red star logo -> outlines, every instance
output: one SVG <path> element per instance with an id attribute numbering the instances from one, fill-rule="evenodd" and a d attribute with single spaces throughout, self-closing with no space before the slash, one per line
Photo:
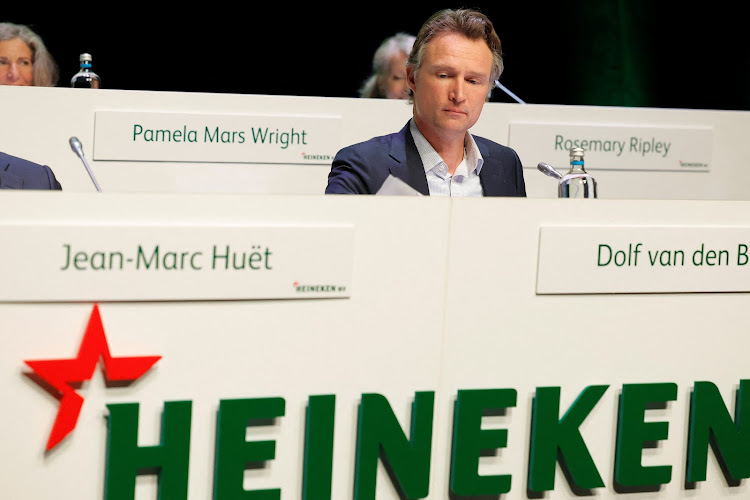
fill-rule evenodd
<path id="1" fill-rule="evenodd" d="M 95 303 L 76 358 L 71 359 L 29 360 L 24 361 L 33 371 L 35 375 L 31 375 L 40 385 L 44 386 L 60 400 L 60 406 L 45 449 L 50 450 L 62 441 L 75 427 L 84 399 L 74 390 L 73 386 L 91 379 L 99 360 L 103 359 L 103 371 L 106 382 L 131 382 L 139 378 L 159 360 L 162 356 L 112 357 L 107 342 L 97 304 Z"/>

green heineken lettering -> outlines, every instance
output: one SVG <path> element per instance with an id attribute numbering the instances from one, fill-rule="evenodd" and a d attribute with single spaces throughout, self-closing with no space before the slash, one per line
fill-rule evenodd
<path id="1" fill-rule="evenodd" d="M 214 482 L 214 500 L 230 499 L 235 500 L 276 500 L 280 498 L 280 489 L 243 490 L 244 471 L 250 466 L 254 466 L 275 458 L 275 441 L 246 441 L 247 426 L 266 424 L 267 420 L 283 416 L 285 412 L 285 399 L 278 397 L 267 398 L 220 400 L 217 422 Z"/>
<path id="2" fill-rule="evenodd" d="M 306 413 L 302 500 L 330 500 L 332 483 L 335 404 L 335 395 L 322 395 L 318 396 L 310 396 Z"/>
<path id="3" fill-rule="evenodd" d="M 384 464 L 396 481 L 395 485 L 406 498 L 413 499 L 426 498 L 429 492 L 429 481 L 434 401 L 434 392 L 416 392 L 412 410 L 410 430 L 410 438 L 407 439 L 386 398 L 379 394 L 363 394 L 359 410 L 354 484 L 354 500 L 375 499 L 377 465 L 379 457 L 382 451 Z"/>
<path id="4" fill-rule="evenodd" d="M 517 392 L 513 389 L 480 389 L 476 390 L 459 390 L 456 398 L 453 434 L 453 450 L 451 459 L 450 488 L 451 492 L 459 496 L 499 495 L 510 491 L 511 475 L 479 476 L 478 471 L 480 455 L 483 450 L 502 448 L 507 445 L 507 429 L 481 429 L 481 422 L 484 411 L 499 411 L 516 405 Z"/>
<path id="5" fill-rule="evenodd" d="M 641 466 L 642 450 L 645 444 L 668 439 L 668 422 L 645 422 L 645 412 L 650 406 L 676 400 L 677 396 L 677 385 L 673 383 L 654 383 L 650 384 L 624 384 L 620 398 L 619 417 L 615 458 L 615 482 L 624 487 L 650 487 L 668 483 L 671 479 L 671 465 L 645 467 Z"/>
<path id="6" fill-rule="evenodd" d="M 736 396 L 735 411 L 735 420 L 733 421 L 716 386 L 710 382 L 696 382 L 691 399 L 691 416 L 689 427 L 686 478 L 688 482 L 706 481 L 707 457 L 710 440 L 715 444 L 714 450 L 718 458 L 733 480 L 738 480 L 750 477 L 750 423 L 747 416 L 750 411 L 750 380 L 741 380 Z"/>
<path id="7" fill-rule="evenodd" d="M 139 403 L 106 405 L 109 409 L 104 499 L 109 500 L 134 500 L 136 476 L 140 474 L 154 473 L 158 474 L 158 499 L 182 500 L 187 499 L 191 416 L 192 403 L 188 400 L 177 402 L 165 402 L 162 419 L 161 440 L 160 445 L 139 447 L 137 443 L 139 416 Z"/>
<path id="8" fill-rule="evenodd" d="M 414 500 L 429 497 L 435 392 L 415 392 L 407 433 L 385 397 L 375 393 L 362 394 L 358 414 L 352 500 L 375 500 L 380 460 L 400 498 Z M 152 446 L 138 446 L 139 403 L 109 404 L 104 491 L 104 500 L 134 500 L 138 475 L 153 474 L 158 477 L 157 499 L 184 500 L 188 499 L 192 401 L 164 402 L 159 443 Z M 535 497 L 554 490 L 558 465 L 564 472 L 569 485 L 576 495 L 594 494 L 605 485 L 580 430 L 602 399 L 610 385 L 588 385 L 567 409 L 561 407 L 561 386 L 536 387 L 531 409 L 526 496 Z M 500 414 L 517 405 L 517 392 L 514 388 L 460 389 L 455 396 L 448 489 L 450 498 L 497 498 L 511 491 L 512 474 L 479 474 L 482 456 L 508 446 L 508 428 L 483 427 L 483 418 Z M 750 417 L 750 380 L 739 380 L 733 416 L 714 382 L 696 381 L 690 399 L 685 483 L 705 481 L 710 446 L 730 488 L 750 476 Z M 276 456 L 276 441 L 247 441 L 248 427 L 276 424 L 285 414 L 285 400 L 280 397 L 220 400 L 217 416 L 212 500 L 281 500 L 282 488 L 245 489 L 246 469 L 259 469 Z M 669 437 L 669 422 L 646 417 L 649 409 L 664 409 L 678 397 L 677 383 L 624 384 L 621 389 L 615 439 L 613 482 L 617 493 L 656 491 L 671 481 L 673 464 L 642 465 L 644 448 L 654 448 Z M 333 461 L 336 418 L 336 394 L 309 395 L 304 422 L 304 453 L 302 457 L 301 500 L 330 500 L 343 494 L 333 490 Z"/>
<path id="9" fill-rule="evenodd" d="M 562 418 L 558 420 L 560 408 L 560 387 L 541 387 L 537 388 L 532 411 L 531 441 L 528 475 L 529 490 L 540 492 L 554 489 L 556 467 L 558 454 L 569 472 L 571 480 L 580 488 L 589 489 L 603 487 L 604 483 L 596 467 L 580 432 L 580 427 L 607 389 L 608 385 L 587 386 Z"/>

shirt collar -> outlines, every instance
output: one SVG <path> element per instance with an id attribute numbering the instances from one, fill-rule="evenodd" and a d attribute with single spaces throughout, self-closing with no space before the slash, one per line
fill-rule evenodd
<path id="1" fill-rule="evenodd" d="M 419 154 L 422 160 L 424 171 L 428 172 L 440 164 L 445 162 L 440 156 L 419 130 L 413 118 L 410 121 L 410 130 Z M 470 173 L 476 170 L 476 176 L 480 174 L 483 163 L 483 158 L 476 143 L 471 134 L 467 131 L 465 136 L 464 143 L 468 168 Z"/>

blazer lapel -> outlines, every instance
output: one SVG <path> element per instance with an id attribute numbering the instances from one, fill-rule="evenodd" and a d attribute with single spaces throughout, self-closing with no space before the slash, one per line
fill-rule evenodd
<path id="1" fill-rule="evenodd" d="M 489 150 L 486 145 L 477 141 L 477 145 L 483 158 L 483 165 L 479 175 L 483 191 L 483 196 L 501 196 L 501 182 L 499 182 L 497 169 L 494 166 Z"/>
<path id="2" fill-rule="evenodd" d="M 424 195 L 429 195 L 429 190 L 425 173 L 421 158 L 416 147 L 414 140 L 409 129 L 410 122 L 407 122 L 406 126 L 397 134 L 392 137 L 390 155 L 395 161 L 389 169 L 390 173 L 407 183 L 410 186 Z"/>

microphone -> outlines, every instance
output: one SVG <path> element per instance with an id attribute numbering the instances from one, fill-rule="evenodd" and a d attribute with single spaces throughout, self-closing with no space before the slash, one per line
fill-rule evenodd
<path id="1" fill-rule="evenodd" d="M 499 80 L 495 80 L 495 85 L 502 90 L 512 98 L 518 102 L 522 104 L 526 104 L 525 102 L 518 97 L 506 87 L 499 82 Z"/>
<path id="2" fill-rule="evenodd" d="M 562 179 L 563 175 L 550 165 L 544 162 L 540 162 L 537 167 L 539 171 L 540 171 L 546 175 L 553 177 L 559 180 Z"/>
<path id="3" fill-rule="evenodd" d="M 74 137 L 70 137 L 69 142 L 72 150 L 73 150 L 83 163 L 87 171 L 89 176 L 94 184 L 98 192 L 101 192 L 101 189 L 86 160 L 84 156 L 82 145 L 77 137 L 73 136 Z"/>

